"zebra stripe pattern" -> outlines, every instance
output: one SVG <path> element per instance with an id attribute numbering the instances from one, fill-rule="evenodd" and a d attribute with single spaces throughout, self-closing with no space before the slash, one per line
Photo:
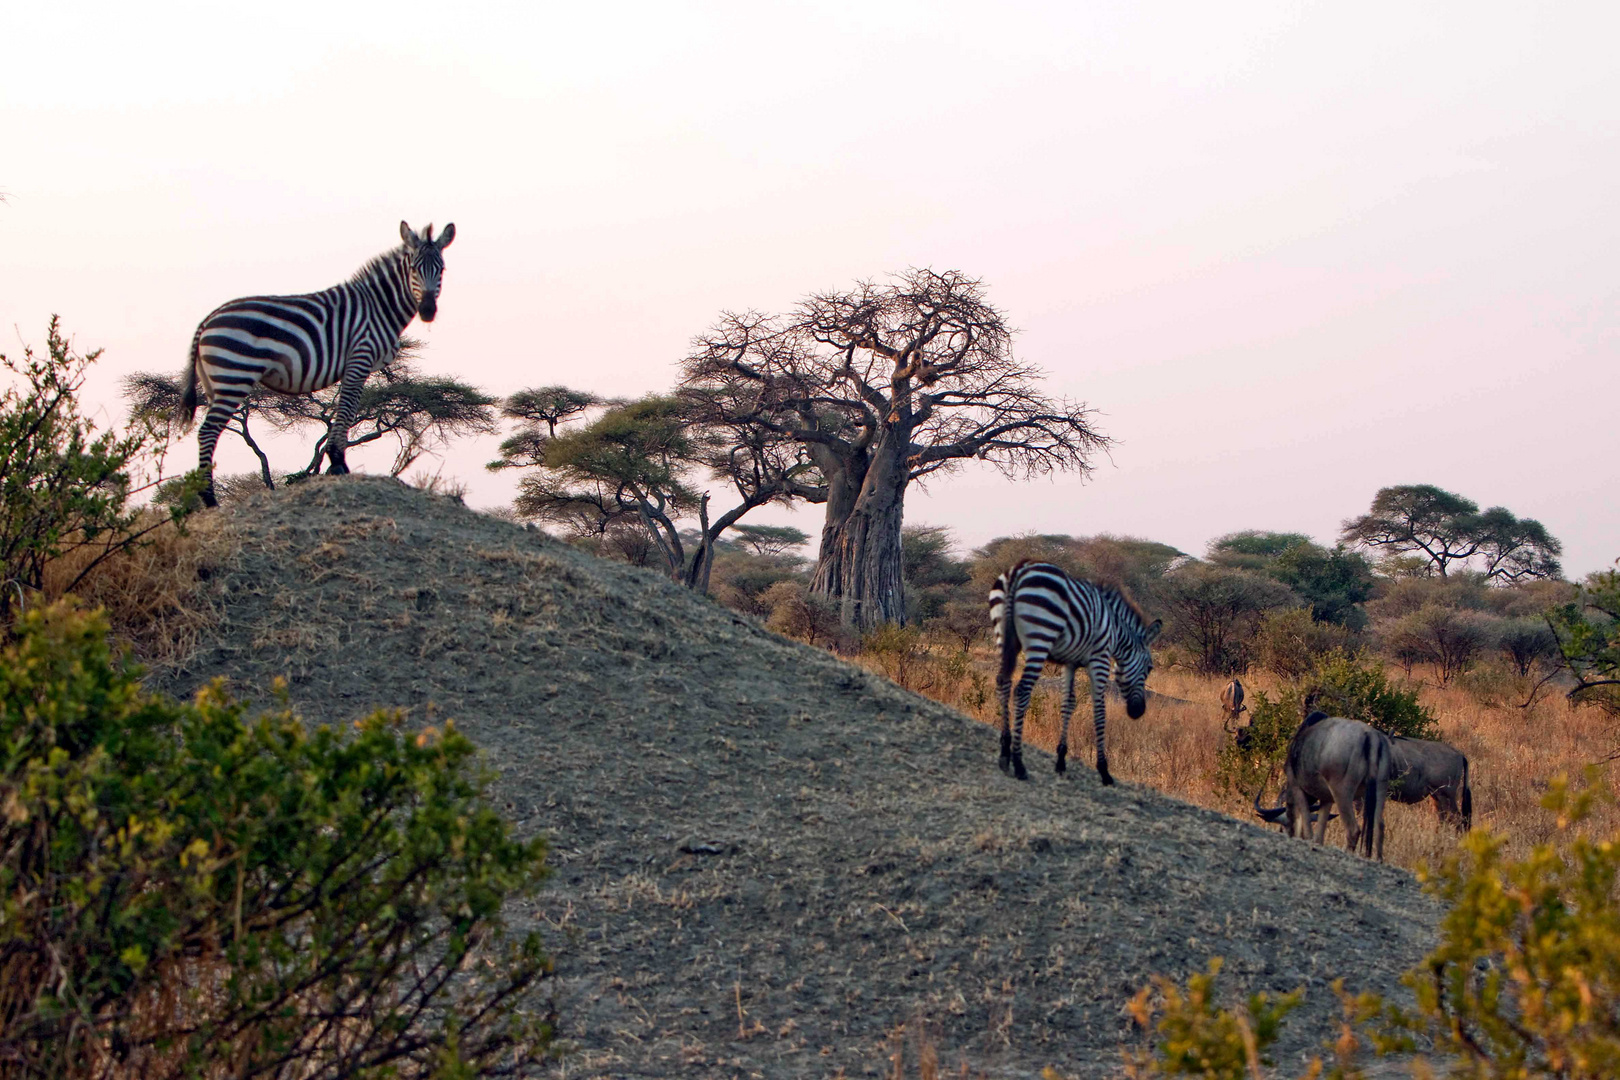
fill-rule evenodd
<path id="1" fill-rule="evenodd" d="M 455 238 L 455 225 L 447 225 L 436 241 L 431 223 L 418 235 L 403 220 L 400 225 L 402 245 L 373 259 L 346 282 L 310 295 L 240 297 L 218 308 L 204 319 L 194 334 L 178 417 L 183 429 L 189 426 L 199 403 L 198 383 L 206 394 L 208 408 L 199 429 L 199 467 L 206 481 L 202 498 L 207 507 L 216 505 L 212 476 L 214 450 L 220 432 L 259 384 L 285 394 L 311 394 L 341 381 L 339 407 L 325 438 L 330 473 L 348 473 L 345 457 L 348 434 L 362 388 L 374 366 L 394 354 L 401 334 L 416 315 L 430 323 L 435 317 L 443 270 L 442 252 Z"/>
<path id="2" fill-rule="evenodd" d="M 1140 718 L 1146 707 L 1145 681 L 1153 665 L 1149 647 L 1163 626 L 1159 619 L 1147 624 L 1140 610 L 1117 588 L 1074 578 L 1055 565 L 1024 561 L 999 577 L 989 594 L 989 610 L 1000 660 L 996 687 L 1002 724 L 999 766 L 1021 780 L 1028 778 L 1022 757 L 1023 724 L 1034 688 L 1047 660 L 1067 667 L 1066 692 L 1061 711 L 1061 731 L 1056 756 L 1056 773 L 1066 772 L 1069 722 L 1076 706 L 1075 675 L 1081 665 L 1088 670 L 1093 708 L 1097 769 L 1103 785 L 1112 785 L 1105 749 L 1105 688 L 1112 667 L 1131 718 Z M 1009 694 L 1013 690 L 1012 673 L 1021 650 L 1025 666 L 1016 686 L 1016 719 L 1009 720 Z"/>

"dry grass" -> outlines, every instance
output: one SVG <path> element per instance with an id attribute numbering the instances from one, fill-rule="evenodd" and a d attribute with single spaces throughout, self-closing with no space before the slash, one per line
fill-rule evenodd
<path id="1" fill-rule="evenodd" d="M 1475 825 L 1506 835 L 1508 857 L 1519 858 L 1552 835 L 1553 823 L 1539 805 L 1549 778 L 1563 773 L 1577 778 L 1590 764 L 1609 771 L 1608 757 L 1620 739 L 1611 721 L 1598 709 L 1570 707 L 1558 692 L 1546 693 L 1528 709 L 1517 707 L 1524 694 L 1479 695 L 1455 682 L 1445 688 L 1421 669 L 1414 673 L 1422 702 L 1436 714 L 1444 739 L 1464 751 L 1470 759 Z M 1154 671 L 1148 686 L 1156 694 L 1142 719 L 1131 721 L 1118 701 L 1110 701 L 1107 733 L 1111 770 L 1123 782 L 1142 784 L 1196 804 L 1252 822 L 1252 793 L 1226 793 L 1215 787 L 1216 759 L 1225 738 L 1218 695 L 1227 680 L 1176 668 Z M 907 673 L 909 687 L 997 728 L 993 667 L 987 650 L 950 663 L 951 646 L 936 646 L 924 662 L 913 662 Z M 1385 859 L 1411 869 L 1423 862 L 1434 864 L 1455 846 L 1456 832 L 1438 821 L 1431 802 L 1412 806 L 1388 804 Z M 1056 748 L 1063 680 L 1049 671 L 1034 694 L 1025 728 L 1025 740 L 1049 752 Z M 1094 778 L 1072 771 L 1091 762 L 1090 710 L 1081 676 L 1081 699 L 1070 734 L 1071 782 L 1094 782 Z M 1590 830 L 1603 836 L 1620 832 L 1620 806 L 1602 805 L 1591 820 Z M 1244 679 L 1250 691 L 1277 689 L 1276 681 L 1258 672 Z M 892 658 L 859 657 L 855 661 L 878 673 L 893 667 Z M 1336 823 L 1329 829 L 1329 843 L 1343 844 L 1343 827 Z M 992 738 L 985 739 L 986 761 L 996 754 Z M 1391 668 L 1391 680 L 1400 681 L 1400 670 Z"/>
<path id="2" fill-rule="evenodd" d="M 72 590 L 86 605 L 105 609 L 115 639 L 129 648 L 144 664 L 175 669 L 194 653 L 205 633 L 219 623 L 223 613 L 208 587 L 235 558 L 241 545 L 222 514 L 211 513 L 190 518 L 182 530 L 170 524 L 155 529 L 132 550 L 113 554 L 97 566 Z M 55 601 L 103 549 L 97 545 L 79 548 L 46 566 L 44 600 Z M 132 526 L 137 532 L 153 524 L 160 511 L 149 510 Z"/>

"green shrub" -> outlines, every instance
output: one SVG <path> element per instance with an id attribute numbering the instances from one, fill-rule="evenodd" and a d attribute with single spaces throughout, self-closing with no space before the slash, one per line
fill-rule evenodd
<path id="1" fill-rule="evenodd" d="M 1312 671 L 1302 679 L 1284 686 L 1274 698 L 1262 690 L 1251 694 L 1250 723 L 1238 737 L 1225 741 L 1217 755 L 1216 783 L 1221 790 L 1245 795 L 1258 790 L 1282 765 L 1289 742 L 1307 712 L 1312 709 L 1365 722 L 1389 734 L 1428 739 L 1438 738 L 1438 726 L 1433 714 L 1418 701 L 1417 692 L 1391 686 L 1381 664 L 1356 653 L 1338 649 L 1318 658 Z"/>
<path id="2" fill-rule="evenodd" d="M 1604 1080 L 1620 1075 L 1620 835 L 1593 838 L 1582 831 L 1596 801 L 1613 799 L 1594 768 L 1579 791 L 1563 777 L 1552 780 L 1542 804 L 1554 817 L 1554 838 L 1517 862 L 1504 858 L 1505 837 L 1478 828 L 1435 870 L 1419 868 L 1426 889 L 1446 905 L 1437 948 L 1403 979 L 1416 998 L 1411 1009 L 1389 1006 L 1374 994 L 1349 995 L 1335 983 L 1345 1014 L 1332 1048 L 1337 1066 L 1324 1072 L 1320 1061 L 1310 1064 L 1305 1077 L 1355 1077 L 1363 1036 L 1380 1054 L 1413 1052 L 1421 1042 L 1436 1061 L 1414 1061 L 1412 1076 L 1436 1076 L 1435 1063 L 1458 1080 Z M 1160 1038 L 1152 1053 L 1139 1056 L 1132 1071 L 1138 1077 L 1170 1074 L 1263 1080 L 1263 1053 L 1298 994 L 1271 1001 L 1255 996 L 1244 1011 L 1217 1008 L 1212 997 L 1218 958 L 1208 974 L 1189 977 L 1185 991 L 1164 979 L 1141 991 L 1128 1007 L 1145 1028 L 1162 1011 L 1155 1028 Z M 1163 1003 L 1152 1002 L 1155 987 Z"/>
<path id="3" fill-rule="evenodd" d="M 1419 870 L 1427 889 L 1447 904 L 1438 948 L 1404 980 L 1416 994 L 1415 1010 L 1387 1009 L 1380 1033 L 1387 1046 L 1419 1036 L 1453 1060 L 1450 1075 L 1488 1080 L 1517 1080 L 1546 1077 L 1592 1080 L 1620 1075 L 1620 845 L 1620 835 L 1595 840 L 1580 831 L 1596 800 L 1613 798 L 1592 773 L 1585 788 L 1575 791 L 1565 778 L 1555 778 L 1541 804 L 1555 816 L 1555 838 L 1516 863 L 1504 859 L 1505 837 L 1482 830 L 1471 832 L 1436 871 Z"/>
<path id="4" fill-rule="evenodd" d="M 1290 608 L 1268 612 L 1261 619 L 1255 641 L 1256 658 L 1261 666 L 1284 679 L 1299 679 L 1308 674 L 1325 655 L 1348 646 L 1350 635 L 1345 628 L 1333 623 L 1314 620 L 1310 609 Z"/>
<path id="5" fill-rule="evenodd" d="M 150 429 L 122 436 L 110 432 L 96 433 L 93 423 L 79 412 L 78 395 L 87 370 L 100 353 L 77 354 L 62 335 L 55 316 L 48 327 L 46 355 L 41 356 L 26 348 L 21 362 L 0 354 L 0 364 L 19 381 L 0 392 L 0 624 L 4 624 L 20 597 L 43 588 L 46 564 L 71 552 L 91 552 L 69 589 L 109 556 L 139 541 L 141 530 L 130 532 L 137 514 L 126 506 L 132 489 L 131 467 L 159 441 Z M 144 532 L 165 524 L 161 518 Z"/>
<path id="6" fill-rule="evenodd" d="M 1381 663 L 1359 654 L 1340 650 L 1322 657 L 1306 683 L 1306 695 L 1314 707 L 1330 714 L 1363 721 L 1388 734 L 1423 739 L 1438 739 L 1439 731 L 1435 716 L 1419 702 L 1417 691 L 1391 685 Z"/>
<path id="7" fill-rule="evenodd" d="M 873 658 L 887 678 L 906 689 L 917 689 L 927 656 L 921 631 L 915 627 L 892 622 L 881 624 L 861 638 L 861 651 Z"/>
<path id="8" fill-rule="evenodd" d="M 0 658 L 0 877 L 0 1058 L 10 1076 L 447 1076 L 513 1065 L 517 1057 L 543 1051 L 550 1038 L 548 1011 L 536 997 L 549 966 L 535 935 L 508 941 L 500 917 L 505 899 L 533 891 L 544 875 L 544 844 L 518 841 L 484 799 L 488 777 L 474 767 L 474 747 L 452 727 L 411 735 L 394 716 L 376 713 L 347 733 L 307 727 L 287 709 L 251 718 L 215 684 L 186 704 L 148 694 L 107 644 L 105 621 L 65 603 L 27 613 Z"/>
<path id="9" fill-rule="evenodd" d="M 1620 715 L 1620 560 L 1616 569 L 1589 574 L 1576 600 L 1551 609 L 1547 615 L 1549 625 L 1556 633 L 1563 666 L 1577 679 L 1577 685 L 1567 693 L 1571 701 L 1595 705 Z"/>
<path id="10" fill-rule="evenodd" d="M 1265 992 L 1251 995 L 1242 1011 L 1218 1008 L 1213 987 L 1224 961 L 1217 956 L 1210 961 L 1207 973 L 1190 975 L 1184 989 L 1170 979 L 1159 977 L 1139 992 L 1126 1007 L 1141 1028 L 1153 1028 L 1159 1037 L 1154 1054 L 1138 1056 L 1131 1071 L 1139 1077 L 1173 1075 L 1206 1077 L 1212 1080 L 1244 1080 L 1261 1075 L 1261 1067 L 1274 1064 L 1265 1053 L 1278 1037 L 1284 1017 L 1303 1001 L 1303 990 L 1297 990 L 1273 1000 Z M 1153 1001 L 1155 990 L 1160 1001 Z"/>
<path id="11" fill-rule="evenodd" d="M 1305 692 L 1298 685 L 1283 687 L 1274 700 L 1266 691 L 1254 691 L 1250 698 L 1248 727 L 1240 729 L 1239 737 L 1225 740 L 1217 754 L 1216 784 L 1222 791 L 1243 795 L 1257 792 L 1281 766 L 1290 740 L 1303 719 Z"/>

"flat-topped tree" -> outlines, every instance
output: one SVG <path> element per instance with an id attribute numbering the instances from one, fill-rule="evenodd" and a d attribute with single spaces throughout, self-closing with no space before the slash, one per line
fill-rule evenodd
<path id="1" fill-rule="evenodd" d="M 673 579 L 706 592 L 717 541 L 753 509 L 772 502 L 824 498 L 818 474 L 797 443 L 747 422 L 748 408 L 739 406 L 735 385 L 720 384 L 669 396 L 652 396 L 628 403 L 616 403 L 587 424 L 574 423 L 558 433 L 556 425 L 580 415 L 597 402 L 563 388 L 549 388 L 548 400 L 579 402 L 579 407 L 559 416 L 545 433 L 530 421 L 531 441 L 502 444 L 502 460 L 489 468 L 529 467 L 514 505 L 520 516 L 560 524 L 575 535 L 602 539 L 639 525 Z M 706 477 L 727 484 L 736 492 L 737 502 L 710 519 L 710 492 L 698 488 Z M 688 552 L 677 522 L 695 516 L 699 523 L 695 549 Z"/>
<path id="2" fill-rule="evenodd" d="M 1401 485 L 1379 490 L 1368 513 L 1343 523 L 1342 542 L 1386 549 L 1389 553 L 1421 555 L 1432 572 L 1447 578 L 1451 569 L 1469 566 L 1477 556 L 1483 563 L 1485 578 L 1503 584 L 1533 578 L 1557 578 L 1560 574 L 1561 544 L 1536 520 L 1518 518 L 1504 507 L 1491 507 L 1482 513 L 1474 501 L 1432 485 Z"/>
<path id="3" fill-rule="evenodd" d="M 545 443 L 556 436 L 558 425 L 582 418 L 589 409 L 626 405 L 624 400 L 604 398 L 591 392 L 555 385 L 517 391 L 500 403 L 501 416 L 518 421 L 517 430 L 499 446 L 500 457 L 486 466 L 493 471 L 509 468 L 535 467 L 543 464 Z"/>
<path id="4" fill-rule="evenodd" d="M 989 462 L 1011 476 L 1026 477 L 1058 470 L 1090 471 L 1093 456 L 1109 444 L 1091 425 L 1084 406 L 1050 398 L 1039 390 L 1040 371 L 1014 358 L 1005 317 L 985 300 L 981 282 L 953 271 L 910 270 L 882 282 L 862 282 L 850 290 L 812 295 L 786 315 L 727 314 L 698 341 L 683 366 L 682 389 L 697 390 L 725 383 L 746 386 L 746 422 L 799 444 L 824 481 L 826 513 L 812 590 L 837 602 L 845 623 L 864 629 L 905 618 L 901 532 L 905 494 L 912 482 L 976 459 Z"/>
<path id="5" fill-rule="evenodd" d="M 494 399 L 473 386 L 448 377 L 422 375 L 414 363 L 422 342 L 411 338 L 401 338 L 393 356 L 374 368 L 355 400 L 352 426 L 345 446 L 353 448 L 390 437 L 398 446 L 388 475 L 399 476 L 423 455 L 441 450 L 454 438 L 495 432 Z M 322 429 L 308 467 L 288 479 L 299 479 L 318 472 L 323 454 L 329 453 L 328 437 L 341 406 L 340 388 L 335 387 L 307 395 L 266 394 L 249 402 L 256 413 L 275 429 L 283 432 L 313 425 Z"/>

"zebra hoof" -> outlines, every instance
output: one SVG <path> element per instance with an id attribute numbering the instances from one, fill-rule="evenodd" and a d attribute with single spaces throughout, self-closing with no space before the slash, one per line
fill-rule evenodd
<path id="1" fill-rule="evenodd" d="M 1115 782 L 1111 775 L 1104 766 L 1099 769 L 1099 775 L 1103 786 L 1114 786 Z"/>
<path id="2" fill-rule="evenodd" d="M 1028 781 L 1028 775 L 1025 767 L 1021 759 L 1015 759 L 1013 764 L 1014 768 L 1013 774 L 1015 779 L 1021 781 Z"/>
<path id="3" fill-rule="evenodd" d="M 998 763 L 1001 771 L 1004 773 L 1010 772 L 1011 760 L 1009 756 L 1004 756 L 1000 758 Z"/>
<path id="4" fill-rule="evenodd" d="M 1064 775 L 1066 771 L 1067 746 L 1063 745 L 1059 745 L 1056 752 L 1055 771 L 1058 775 Z"/>
<path id="5" fill-rule="evenodd" d="M 214 490 L 211 487 L 202 491 L 200 495 L 202 503 L 205 508 L 217 508 L 218 505 Z"/>

